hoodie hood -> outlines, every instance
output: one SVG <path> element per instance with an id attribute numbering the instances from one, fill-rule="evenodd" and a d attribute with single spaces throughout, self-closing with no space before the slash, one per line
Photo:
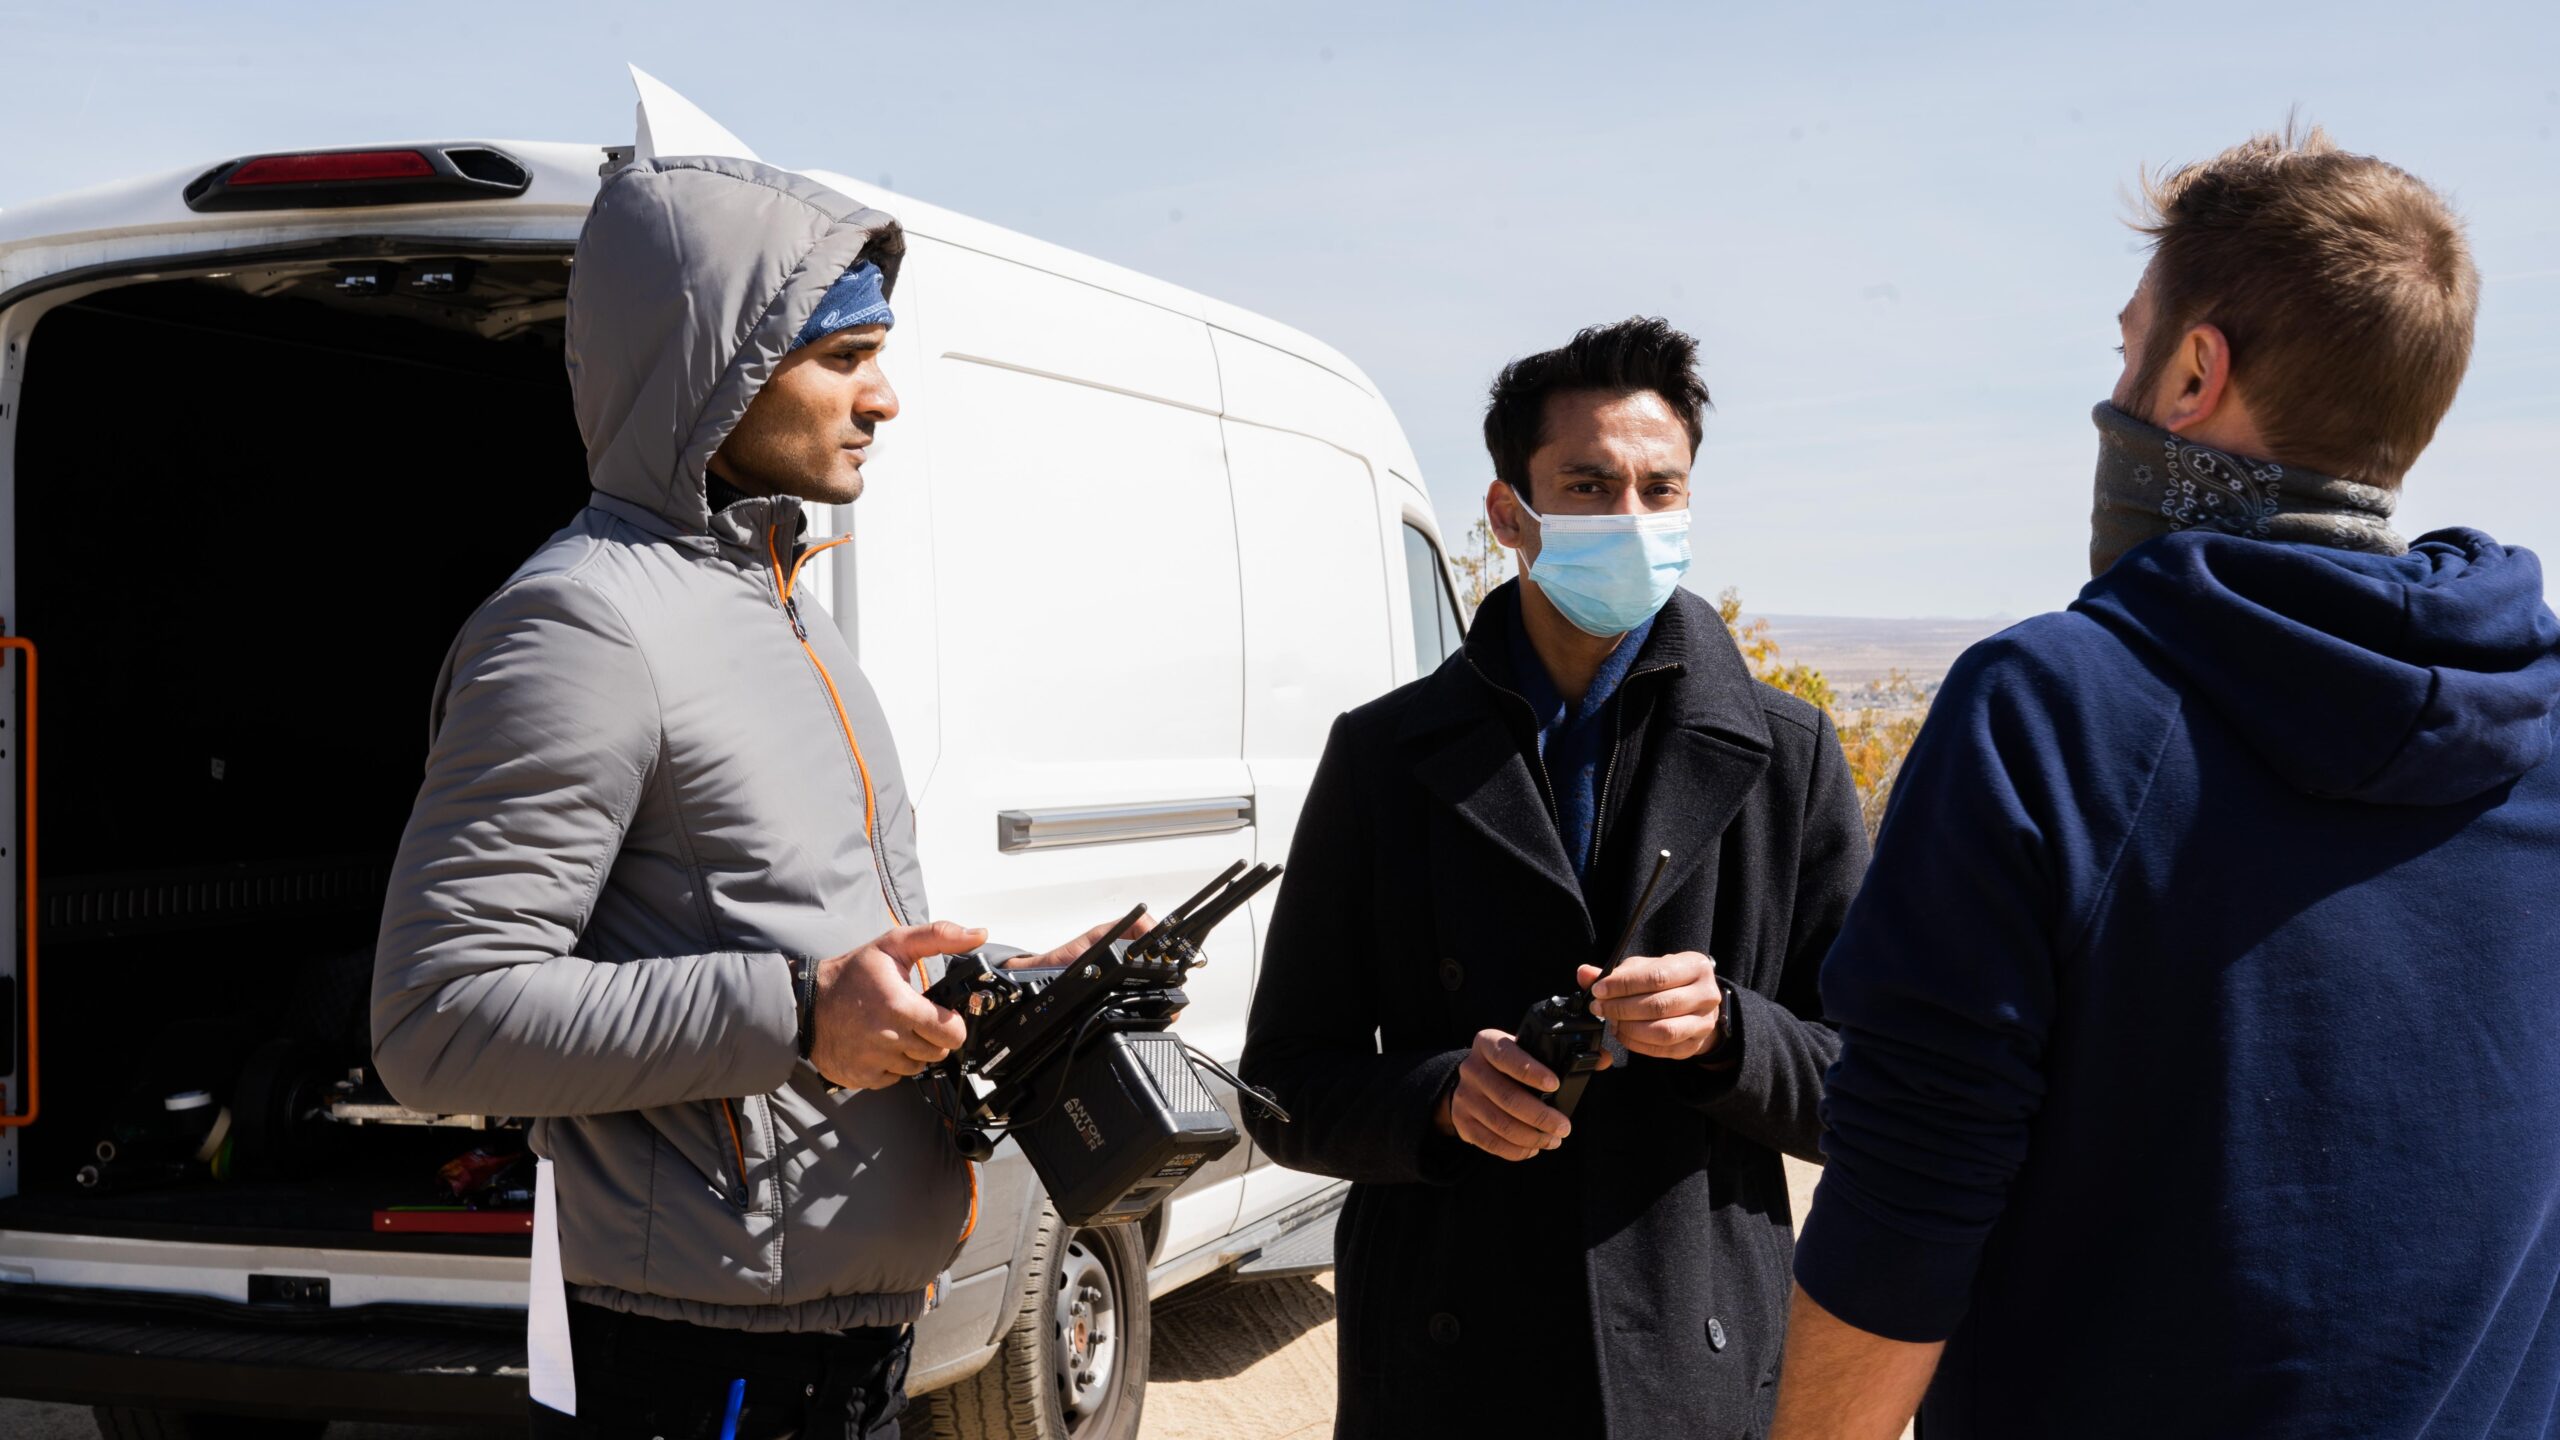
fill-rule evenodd
<path id="1" fill-rule="evenodd" d="M 2281 776 L 2305 794 L 2379 804 L 2440 805 L 2464 802 L 2522 776 L 2549 757 L 2560 694 L 2560 622 L 2545 602 L 2541 565 L 2532 551 L 2504 546 L 2476 530 L 2450 529 L 2424 536 L 2403 556 L 2383 556 L 2189 530 L 2138 546 L 2087 587 L 2074 607 L 2155 651 Z"/>
<path id="2" fill-rule="evenodd" d="M 679 535 L 718 535 L 706 494 L 706 465 L 832 286 L 861 258 L 873 260 L 892 289 L 905 246 L 895 220 L 800 175 L 744 159 L 680 156 L 633 164 L 606 178 L 580 235 L 569 289 L 566 358 L 594 489 L 657 517 Z"/>

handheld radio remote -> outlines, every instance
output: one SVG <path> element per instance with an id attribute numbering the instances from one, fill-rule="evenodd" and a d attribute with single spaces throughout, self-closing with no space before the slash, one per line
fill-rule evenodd
<path id="1" fill-rule="evenodd" d="M 1547 1104 L 1570 1118 L 1590 1079 L 1604 1064 L 1606 1022 L 1591 1013 L 1592 998 L 1587 987 L 1565 994 L 1546 997 L 1532 1004 L 1515 1035 L 1522 1048 L 1557 1075 L 1560 1087 L 1545 1099 Z M 1629 956 L 1639 927 L 1671 858 L 1671 851 L 1659 851 L 1650 876 L 1628 918 L 1624 932 L 1599 973 L 1604 978 Z"/>

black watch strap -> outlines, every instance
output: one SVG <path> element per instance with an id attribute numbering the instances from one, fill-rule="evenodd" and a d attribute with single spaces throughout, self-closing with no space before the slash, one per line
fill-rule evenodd
<path id="1" fill-rule="evenodd" d="M 789 961 L 797 1013 L 795 1049 L 800 1059 L 807 1060 L 812 1057 L 815 1034 L 816 981 L 819 963 L 816 959 L 794 959 Z"/>
<path id="2" fill-rule="evenodd" d="M 1736 1007 L 1736 988 L 1719 974 L 1717 981 L 1721 994 L 1715 1033 L 1709 1045 L 1698 1057 L 1697 1063 L 1710 1070 L 1723 1070 L 1731 1068 L 1739 1058 L 1733 1049 L 1734 1015 Z"/>

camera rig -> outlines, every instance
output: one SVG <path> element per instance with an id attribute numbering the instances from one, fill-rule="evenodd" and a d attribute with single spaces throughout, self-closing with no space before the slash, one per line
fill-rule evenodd
<path id="1" fill-rule="evenodd" d="M 1138 905 L 1080 955 L 1060 967 L 1005 969 L 974 953 L 954 957 L 926 997 L 964 1017 L 967 1039 L 936 1070 L 958 1111 L 950 1117 L 964 1154 L 983 1161 L 1001 1133 L 1014 1136 L 1064 1220 L 1079 1226 L 1140 1221 L 1192 1175 L 1238 1143 L 1238 1128 L 1198 1073 L 1203 1067 L 1234 1084 L 1239 1094 L 1286 1121 L 1277 1103 L 1168 1031 L 1188 1000 L 1181 988 L 1211 930 L 1280 874 L 1280 867 L 1239 860 L 1143 935 L 1131 935 L 1147 907 Z"/>
<path id="2" fill-rule="evenodd" d="M 1549 1106 L 1570 1117 L 1591 1078 L 1603 1065 L 1606 1022 L 1591 1012 L 1592 993 L 1586 986 L 1567 994 L 1541 998 L 1530 1007 L 1516 1034 L 1517 1043 L 1558 1077 L 1559 1089 L 1544 1099 Z M 1631 952 L 1638 929 L 1671 858 L 1670 850 L 1658 851 L 1654 867 L 1627 920 L 1623 934 L 1593 983 L 1613 971 Z"/>

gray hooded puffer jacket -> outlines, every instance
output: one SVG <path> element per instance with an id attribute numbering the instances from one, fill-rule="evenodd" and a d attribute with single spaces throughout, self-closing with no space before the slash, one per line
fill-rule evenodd
<path id="1" fill-rule="evenodd" d="M 570 292 L 567 356 L 595 492 L 589 507 L 541 548 L 463 627 L 437 686 L 426 775 L 397 859 L 380 934 L 372 1016 L 377 1067 L 396 1097 L 421 1110 L 537 1117 L 532 1144 L 555 1165 L 563 1272 L 574 1296 L 619 1310 L 746 1330 L 809 1330 L 911 1322 L 974 1219 L 974 1178 L 920 1084 L 843 1094 L 798 1060 L 790 958 L 834 955 L 928 913 L 914 847 L 914 819 L 882 711 L 838 632 L 787 594 L 803 515 L 791 499 L 751 499 L 709 512 L 704 467 L 832 283 L 866 253 L 893 283 L 903 242 L 893 220 L 805 179 L 743 160 L 690 157 L 628 167 L 604 183 L 579 242 Z"/>

